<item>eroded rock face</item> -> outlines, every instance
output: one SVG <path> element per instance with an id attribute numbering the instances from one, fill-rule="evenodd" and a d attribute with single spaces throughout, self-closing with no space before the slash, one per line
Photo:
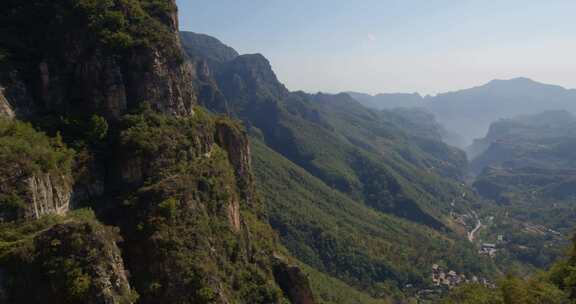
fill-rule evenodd
<path id="1" fill-rule="evenodd" d="M 116 50 L 98 39 L 99 34 L 90 24 L 80 24 L 89 20 L 80 21 L 71 19 L 63 22 L 76 22 L 69 31 L 44 34 L 55 36 L 48 42 L 37 42 L 40 47 L 36 55 L 14 64 L 7 70 L 0 71 L 0 82 L 6 89 L 6 97 L 18 117 L 28 119 L 47 114 L 70 115 L 98 114 L 110 120 L 117 119 L 128 110 L 137 106 L 144 102 L 148 102 L 157 110 L 170 115 L 191 115 L 197 99 L 195 90 L 191 87 L 194 68 L 190 62 L 186 62 L 180 46 L 177 11 L 175 1 L 170 1 L 165 4 L 167 9 L 148 13 L 164 26 L 161 33 L 148 37 L 149 41 L 140 43 L 136 46 Z M 134 13 L 128 7 L 121 12 L 126 14 L 125 19 L 132 21 L 130 15 Z M 42 32 L 43 28 L 38 28 L 38 33 Z"/>
<path id="2" fill-rule="evenodd" d="M 26 195 L 27 199 L 25 211 L 25 217 L 31 219 L 38 219 L 43 216 L 49 214 L 54 214 L 63 215 L 70 210 L 70 202 L 72 191 L 71 183 L 68 178 L 61 176 L 53 176 L 49 174 L 42 174 L 30 177 L 26 180 L 28 195 Z"/>
<path id="3" fill-rule="evenodd" d="M 193 114 L 193 107 L 197 102 L 196 94 L 193 88 L 190 84 L 193 81 L 192 76 L 193 65 L 189 62 L 185 62 L 182 58 L 174 58 L 166 56 L 160 49 L 151 49 L 141 54 L 137 55 L 131 58 L 125 73 L 125 85 L 127 93 L 128 106 L 133 107 L 144 101 L 148 102 L 157 110 L 163 113 L 180 116 L 184 116 Z M 145 72 L 136 68 L 145 66 L 149 66 L 149 70 Z M 175 33 L 174 43 L 179 44 L 178 36 Z M 178 56 L 183 56 L 178 46 Z"/>
<path id="4" fill-rule="evenodd" d="M 228 202 L 227 212 L 228 220 L 230 225 L 235 232 L 240 232 L 241 228 L 240 206 L 240 202 L 237 199 L 233 198 Z"/>
<path id="5" fill-rule="evenodd" d="M 244 199 L 250 204 L 253 204 L 255 191 L 254 180 L 252 173 L 251 155 L 250 148 L 246 134 L 238 128 L 229 124 L 223 123 L 216 124 L 216 143 L 226 150 L 230 161 L 234 168 L 238 186 Z"/>
<path id="6" fill-rule="evenodd" d="M 9 198 L 10 201 L 16 201 L 20 203 L 12 208 L 8 208 L 4 205 L 0 217 L 0 221 L 9 221 L 17 219 L 38 219 L 46 215 L 52 214 L 65 215 L 70 209 L 72 190 L 72 180 L 70 176 L 62 176 L 50 173 L 41 172 L 32 175 L 24 176 L 19 175 L 20 172 L 16 171 L 11 176 L 2 176 L 2 183 L 0 186 L 0 198 Z M 12 170 L 23 170 L 21 167 L 15 166 Z"/>
<path id="7" fill-rule="evenodd" d="M 39 85 L 35 86 L 26 83 L 25 87 L 13 88 L 6 84 L 9 91 L 24 90 L 29 92 L 9 95 L 10 102 L 16 105 L 15 110 L 20 117 L 41 114 L 45 112 L 76 113 L 95 113 L 112 120 L 117 119 L 129 109 L 137 106 L 143 101 L 149 102 L 156 110 L 173 115 L 189 115 L 193 112 L 192 108 L 196 101 L 196 96 L 190 85 L 192 81 L 191 75 L 192 66 L 188 63 L 167 57 L 158 49 L 149 49 L 143 51 L 139 51 L 128 57 L 119 59 L 107 57 L 97 51 L 85 50 L 63 60 L 54 59 L 39 63 L 37 69 L 31 72 Z M 31 109 L 28 105 L 27 96 L 35 96 L 34 105 Z M 16 79 L 11 83 L 21 83 Z M 79 60 L 80 57 L 88 59 Z"/>

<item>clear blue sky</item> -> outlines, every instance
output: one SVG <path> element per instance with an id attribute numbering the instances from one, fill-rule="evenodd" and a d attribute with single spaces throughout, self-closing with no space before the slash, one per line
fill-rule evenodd
<path id="1" fill-rule="evenodd" d="M 267 57 L 281 80 L 292 90 L 335 92 L 353 90 L 372 93 L 383 92 L 409 92 L 434 93 L 478 85 L 496 78 L 503 79 L 522 76 L 545 82 L 576 88 L 576 0 L 328 0 L 179 0 L 181 29 L 208 34 L 218 38 L 242 53 L 261 53 Z"/>

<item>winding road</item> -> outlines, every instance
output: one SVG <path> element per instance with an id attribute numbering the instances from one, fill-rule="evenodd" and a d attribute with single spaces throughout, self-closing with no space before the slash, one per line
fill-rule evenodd
<path id="1" fill-rule="evenodd" d="M 482 223 L 479 218 L 477 213 L 474 211 L 472 211 L 473 214 L 477 221 L 477 225 L 476 226 L 472 231 L 468 232 L 468 240 L 473 243 L 477 232 L 483 227 Z"/>
<path id="2" fill-rule="evenodd" d="M 475 234 L 482 228 L 482 224 L 480 220 L 478 218 L 477 220 L 477 224 L 475 228 L 470 232 L 468 232 L 468 238 L 470 242 L 474 242 Z"/>

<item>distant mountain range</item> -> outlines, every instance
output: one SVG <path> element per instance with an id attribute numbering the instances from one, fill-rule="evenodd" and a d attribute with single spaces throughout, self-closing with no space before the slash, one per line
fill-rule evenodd
<path id="1" fill-rule="evenodd" d="M 468 89 L 444 93 L 433 96 L 427 96 L 423 97 L 418 94 L 380 94 L 372 96 L 367 94 L 351 93 L 351 96 L 366 106 L 378 109 L 387 109 L 399 107 L 422 107 L 428 109 L 447 130 L 461 136 L 461 141 L 450 139 L 445 141 L 462 148 L 472 143 L 474 139 L 483 137 L 486 133 L 490 124 L 500 119 L 524 115 L 534 114 L 549 110 L 565 110 L 576 113 L 576 90 L 563 88 L 559 86 L 540 83 L 527 78 L 515 78 L 508 80 L 494 80 L 484 85 Z"/>
<path id="2" fill-rule="evenodd" d="M 385 93 L 374 95 L 367 94 L 363 93 L 353 92 L 346 92 L 353 98 L 357 100 L 365 106 L 377 109 L 411 108 L 416 107 L 424 107 L 425 99 L 424 97 L 417 93 Z"/>

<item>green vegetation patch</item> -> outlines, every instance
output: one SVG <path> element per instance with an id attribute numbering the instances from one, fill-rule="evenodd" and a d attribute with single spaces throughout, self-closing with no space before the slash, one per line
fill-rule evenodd
<path id="1" fill-rule="evenodd" d="M 0 168 L 0 214 L 5 221 L 21 216 L 27 200 L 27 187 L 24 181 L 28 178 L 36 175 L 45 174 L 60 178 L 70 179 L 72 163 L 74 156 L 74 151 L 66 147 L 59 136 L 51 138 L 42 133 L 35 130 L 30 124 L 8 119 L 0 118 L 0 164 L 3 164 Z"/>

